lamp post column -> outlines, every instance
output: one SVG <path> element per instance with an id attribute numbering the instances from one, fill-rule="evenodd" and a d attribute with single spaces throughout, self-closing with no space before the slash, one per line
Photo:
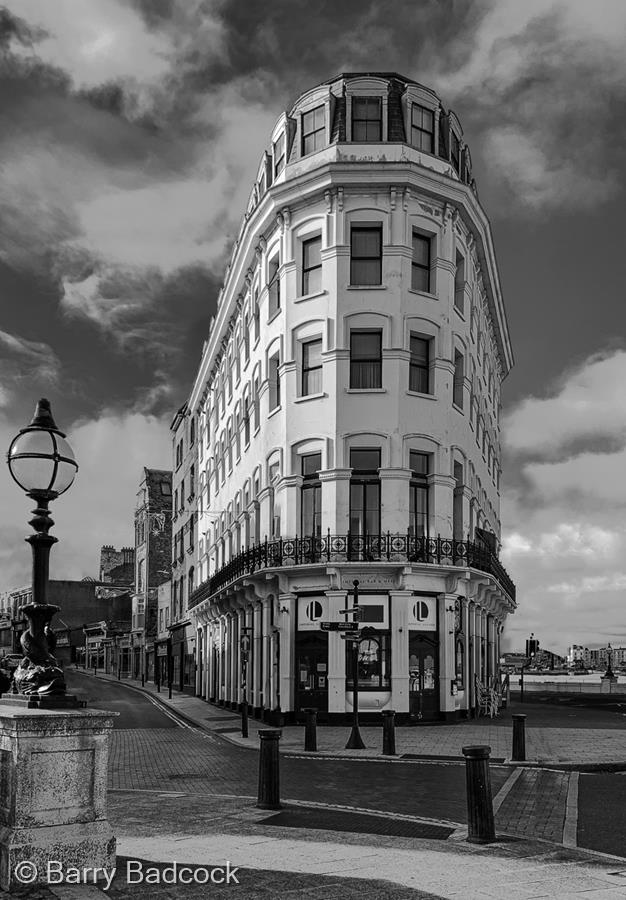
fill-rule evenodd
<path id="1" fill-rule="evenodd" d="M 359 700 L 358 679 L 359 639 L 353 639 L 352 644 L 353 705 L 352 726 L 351 732 L 348 741 L 346 745 L 346 749 L 365 749 L 365 745 L 360 735 L 358 705 Z M 358 589 L 359 581 L 354 579 L 353 604 L 353 610 L 352 614 L 356 627 L 358 627 Z"/>

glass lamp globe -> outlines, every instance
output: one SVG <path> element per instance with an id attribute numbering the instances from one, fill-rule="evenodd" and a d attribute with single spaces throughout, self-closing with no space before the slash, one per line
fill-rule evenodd
<path id="1" fill-rule="evenodd" d="M 14 438 L 10 446 L 7 458 L 10 472 L 17 484 L 27 493 L 45 493 L 57 496 L 65 492 L 72 484 L 78 468 L 73 452 L 63 433 L 58 429 L 52 417 L 49 400 L 41 399 L 38 404 L 33 421 Z"/>

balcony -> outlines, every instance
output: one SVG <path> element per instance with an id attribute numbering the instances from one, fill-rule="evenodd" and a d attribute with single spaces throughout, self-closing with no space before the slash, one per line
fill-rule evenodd
<path id="1" fill-rule="evenodd" d="M 407 563 L 475 568 L 496 578 L 504 592 L 515 602 L 515 585 L 496 556 L 482 544 L 466 540 L 447 539 L 440 537 L 417 537 L 407 534 L 386 534 L 381 535 L 327 535 L 323 537 L 283 538 L 253 546 L 237 554 L 212 576 L 198 587 L 189 598 L 188 609 L 193 608 L 234 581 L 260 570 L 314 564 L 331 564 L 340 562 Z"/>

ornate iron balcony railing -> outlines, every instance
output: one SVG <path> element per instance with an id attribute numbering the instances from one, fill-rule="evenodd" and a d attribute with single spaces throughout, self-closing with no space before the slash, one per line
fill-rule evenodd
<path id="1" fill-rule="evenodd" d="M 188 609 L 193 608 L 237 579 L 262 569 L 309 564 L 331 564 L 337 562 L 401 562 L 472 567 L 493 575 L 510 598 L 515 602 L 515 585 L 498 559 L 488 548 L 476 542 L 438 537 L 416 537 L 409 534 L 355 535 L 332 535 L 328 533 L 325 537 L 282 538 L 252 546 L 236 555 L 193 592 L 188 601 Z"/>

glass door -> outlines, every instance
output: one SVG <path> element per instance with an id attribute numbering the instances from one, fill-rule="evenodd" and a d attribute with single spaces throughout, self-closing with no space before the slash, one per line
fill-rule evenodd
<path id="1" fill-rule="evenodd" d="M 328 710 L 328 635 L 320 632 L 302 632 L 298 634 L 296 652 L 296 708 L 297 712 L 306 707 L 316 708 L 320 714 L 326 714 Z"/>
<path id="2" fill-rule="evenodd" d="M 438 652 L 438 642 L 435 638 L 424 633 L 411 632 L 409 638 L 409 711 L 412 719 L 416 721 L 433 721 L 439 719 L 439 693 L 437 660 Z"/>

